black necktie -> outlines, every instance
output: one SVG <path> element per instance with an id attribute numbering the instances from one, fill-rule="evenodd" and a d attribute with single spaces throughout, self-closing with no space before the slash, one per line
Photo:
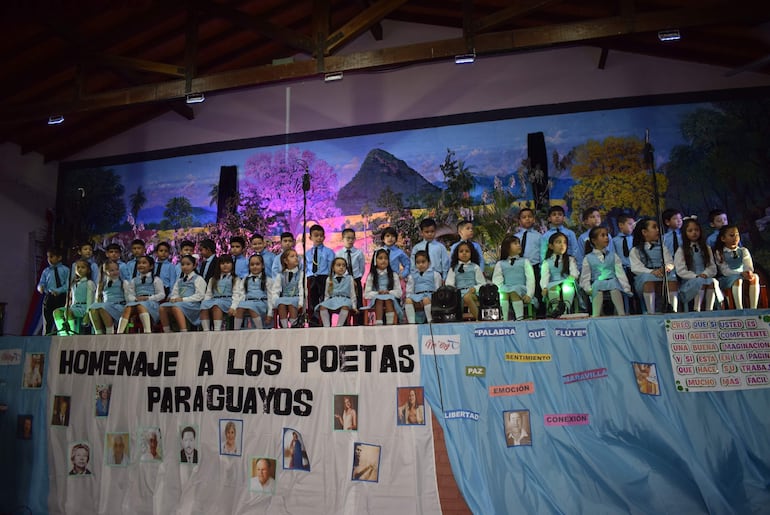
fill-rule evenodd
<path id="1" fill-rule="evenodd" d="M 342 276 L 339 276 L 335 278 L 337 282 L 337 283 L 341 283 L 341 282 L 343 278 Z"/>
<path id="2" fill-rule="evenodd" d="M 699 249 L 697 245 L 692 245 L 691 248 L 693 253 L 698 253 L 699 251 Z"/>
<path id="3" fill-rule="evenodd" d="M 132 277 L 133 278 L 137 276 L 137 264 L 135 259 L 134 261 Z"/>
<path id="4" fill-rule="evenodd" d="M 510 265 L 514 265 L 514 264 L 516 260 L 515 256 L 514 258 L 511 258 L 510 261 Z"/>
<path id="5" fill-rule="evenodd" d="M 348 249 L 346 250 L 347 266 L 347 270 L 349 275 L 353 276 L 352 264 L 351 251 L 352 250 Z"/>
<path id="6" fill-rule="evenodd" d="M 674 231 L 673 234 L 673 249 L 675 253 L 676 251 L 679 247 L 678 237 L 676 231 Z"/>
<path id="7" fill-rule="evenodd" d="M 147 277 L 144 275 L 142 275 L 141 279 L 141 283 L 143 284 L 147 283 L 146 282 Z"/>
<path id="8" fill-rule="evenodd" d="M 199 275 L 203 276 L 204 275 L 205 263 L 206 263 L 205 259 L 203 260 L 201 260 L 199 267 Z"/>
<path id="9" fill-rule="evenodd" d="M 108 280 L 107 283 L 107 287 L 110 288 L 112 287 L 113 283 L 113 281 L 112 280 Z"/>
<path id="10" fill-rule="evenodd" d="M 732 255 L 734 259 L 737 259 L 739 256 L 737 249 L 732 251 Z"/>
<path id="11" fill-rule="evenodd" d="M 156 270 L 155 275 L 158 276 L 160 275 L 161 267 L 162 263 L 160 262 L 159 261 L 156 265 Z"/>
<path id="12" fill-rule="evenodd" d="M 183 275 L 183 282 L 187 282 L 189 278 L 189 276 Z"/>
<path id="13" fill-rule="evenodd" d="M 53 269 L 54 276 L 56 287 L 56 288 L 60 288 L 62 284 L 61 283 L 61 278 L 58 271 L 58 266 L 54 266 Z"/>
<path id="14" fill-rule="evenodd" d="M 460 264 L 458 271 L 458 273 L 463 273 L 465 272 L 464 268 L 464 264 Z"/>
<path id="15" fill-rule="evenodd" d="M 628 243 L 628 238 L 627 236 L 623 236 L 623 240 L 622 249 L 624 257 L 629 257 L 630 251 Z"/>
<path id="16" fill-rule="evenodd" d="M 561 233 L 562 231 L 561 232 L 561 228 L 560 226 L 556 228 L 557 233 Z"/>
<path id="17" fill-rule="evenodd" d="M 293 278 L 293 272 L 288 272 L 288 282 L 291 282 Z"/>
<path id="18" fill-rule="evenodd" d="M 314 249 L 313 257 L 312 270 L 313 274 L 317 273 L 318 269 L 318 249 L 317 245 Z"/>
<path id="19" fill-rule="evenodd" d="M 556 255 L 555 261 L 554 265 L 556 269 L 557 268 L 559 267 L 560 257 L 561 257 L 560 255 Z"/>
<path id="20" fill-rule="evenodd" d="M 257 276 L 252 276 L 252 282 L 255 283 L 256 283 L 257 279 Z"/>
<path id="21" fill-rule="evenodd" d="M 524 254 L 526 250 L 526 246 L 528 230 L 525 230 L 522 236 L 521 240 L 522 254 Z"/>

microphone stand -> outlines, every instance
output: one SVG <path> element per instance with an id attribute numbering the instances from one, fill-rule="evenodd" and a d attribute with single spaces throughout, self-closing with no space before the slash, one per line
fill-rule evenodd
<path id="1" fill-rule="evenodd" d="M 304 173 L 302 179 L 303 203 L 303 218 L 302 241 L 303 259 L 301 272 L 300 270 L 304 298 L 300 300 L 303 307 L 302 313 L 298 315 L 297 320 L 294 325 L 295 328 L 302 327 L 306 327 L 309 316 L 308 311 L 309 305 L 309 301 L 306 269 L 307 265 L 306 233 L 307 217 L 307 194 L 311 187 L 309 169 L 307 163 L 303 160 L 297 160 L 297 163 L 304 167 Z"/>
<path id="2" fill-rule="evenodd" d="M 663 234 L 661 230 L 663 226 L 662 215 L 660 209 L 660 199 L 653 154 L 653 149 L 650 140 L 649 129 L 645 129 L 645 138 L 644 153 L 645 163 L 650 172 L 652 177 L 653 197 L 656 215 L 656 220 L 659 226 L 659 244 L 663 274 L 662 293 L 662 304 L 664 313 L 672 312 L 669 300 L 669 294 L 668 273 L 666 270 L 665 256 L 663 248 Z"/>

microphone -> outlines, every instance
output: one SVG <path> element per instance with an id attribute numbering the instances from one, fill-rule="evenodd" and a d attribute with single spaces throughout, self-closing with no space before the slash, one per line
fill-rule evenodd
<path id="1" fill-rule="evenodd" d="M 303 183 L 302 185 L 303 191 L 307 192 L 309 191 L 311 187 L 310 182 L 310 177 L 309 170 L 307 165 L 305 165 L 305 171 L 303 175 Z"/>

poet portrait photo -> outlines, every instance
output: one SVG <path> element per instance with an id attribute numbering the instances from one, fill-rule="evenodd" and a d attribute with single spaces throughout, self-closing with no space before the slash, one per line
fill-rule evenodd
<path id="1" fill-rule="evenodd" d="M 276 459 L 267 457 L 253 457 L 250 461 L 250 491 L 270 495 L 274 494 L 276 482 L 275 480 L 276 470 Z"/>
<path id="2" fill-rule="evenodd" d="M 104 459 L 107 466 L 124 467 L 130 465 L 130 438 L 128 432 L 112 432 L 106 434 L 105 439 Z"/>
<path id="3" fill-rule="evenodd" d="M 33 416 L 29 414 L 23 415 L 17 415 L 17 438 L 24 440 L 32 440 Z"/>
<path id="4" fill-rule="evenodd" d="M 45 354 L 43 353 L 31 353 L 29 352 L 25 354 L 24 370 L 22 380 L 22 388 L 40 389 L 42 386 L 44 372 Z"/>
<path id="5" fill-rule="evenodd" d="M 309 457 L 302 436 L 299 431 L 291 428 L 284 428 L 283 437 L 283 468 L 293 470 L 310 471 L 310 466 Z"/>
<path id="6" fill-rule="evenodd" d="M 359 442 L 355 442 L 353 450 L 353 462 L 351 479 L 355 481 L 361 481 L 378 482 L 381 451 L 381 446 L 377 445 Z"/>
<path id="7" fill-rule="evenodd" d="M 334 423 L 333 421 L 334 430 L 351 431 L 356 431 L 358 428 L 358 395 L 352 394 L 334 394 Z"/>
<path id="8" fill-rule="evenodd" d="M 160 427 L 145 427 L 137 429 L 136 436 L 136 441 L 139 446 L 140 462 L 159 462 L 163 460 L 163 451 Z"/>
<path id="9" fill-rule="evenodd" d="M 634 375 L 639 392 L 646 395 L 652 395 L 656 396 L 660 395 L 660 385 L 659 387 L 657 372 L 655 363 L 650 363 L 632 362 Z"/>
<path id="10" fill-rule="evenodd" d="M 529 410 L 503 411 L 504 426 L 506 442 L 508 447 L 521 446 L 532 446 L 531 432 L 530 415 Z"/>
<path id="11" fill-rule="evenodd" d="M 397 388 L 397 425 L 425 425 L 424 397 L 424 391 L 423 387 L 417 386 L 410 386 L 406 387 L 401 387 Z"/>
<path id="12" fill-rule="evenodd" d="M 112 384 L 96 384 L 95 401 L 95 416 L 100 417 L 104 417 L 108 416 L 110 407 Z"/>
<path id="13" fill-rule="evenodd" d="M 53 405 L 51 425 L 54 426 L 69 426 L 70 406 L 70 396 L 66 395 L 55 395 Z"/>
<path id="14" fill-rule="evenodd" d="M 227 456 L 240 456 L 242 447 L 243 420 L 237 419 L 219 419 L 220 450 L 220 454 Z"/>

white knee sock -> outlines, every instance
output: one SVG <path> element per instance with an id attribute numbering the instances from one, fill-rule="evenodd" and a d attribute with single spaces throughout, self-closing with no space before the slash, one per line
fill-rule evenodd
<path id="1" fill-rule="evenodd" d="M 385 315 L 385 320 L 388 325 L 393 325 L 395 320 L 395 313 L 393 312 L 386 312 Z"/>
<path id="2" fill-rule="evenodd" d="M 169 326 L 163 326 L 162 329 L 163 333 L 171 333 L 171 327 Z"/>
<path id="3" fill-rule="evenodd" d="M 341 327 L 344 326 L 347 320 L 349 312 L 349 310 L 345 308 L 342 308 L 338 314 L 337 327 Z"/>
<path id="4" fill-rule="evenodd" d="M 214 320 L 213 323 L 213 330 L 216 331 L 221 331 L 223 328 L 223 320 Z"/>
<path id="5" fill-rule="evenodd" d="M 734 303 L 735 309 L 743 309 L 743 300 L 742 281 L 739 280 L 734 283 L 732 287 L 732 292 Z"/>
<path id="6" fill-rule="evenodd" d="M 424 305 L 424 312 L 426 319 L 427 323 L 432 323 L 432 317 L 431 304 L 426 304 L 428 305 Z"/>
<path id="7" fill-rule="evenodd" d="M 413 324 L 417 323 L 416 322 L 416 315 L 414 305 L 411 303 L 406 303 L 404 309 L 408 323 Z"/>
<path id="8" fill-rule="evenodd" d="M 139 316 L 140 321 L 143 327 L 144 333 L 151 333 L 152 329 L 151 318 L 149 313 L 140 313 Z"/>
<path id="9" fill-rule="evenodd" d="M 514 319 L 517 320 L 523 319 L 524 308 L 524 304 L 522 300 L 512 300 L 512 306 L 514 314 Z M 504 317 L 504 320 L 507 320 L 507 317 Z"/>
<path id="10" fill-rule="evenodd" d="M 670 304 L 672 308 L 673 312 L 678 312 L 678 291 L 669 291 L 668 298 Z"/>
<path id="11" fill-rule="evenodd" d="M 694 311 L 699 312 L 701 311 L 703 302 L 704 301 L 705 291 L 702 289 L 700 289 L 694 300 Z M 713 303 L 713 298 L 712 301 Z"/>
<path id="12" fill-rule="evenodd" d="M 712 288 L 706 290 L 705 295 L 705 311 L 713 311 L 715 298 L 715 290 Z"/>
<path id="13" fill-rule="evenodd" d="M 749 289 L 750 309 L 757 309 L 760 293 L 760 288 L 757 280 L 757 284 L 750 284 Z"/>
<path id="14" fill-rule="evenodd" d="M 234 330 L 240 330 L 242 326 L 243 322 L 243 319 L 241 318 L 235 317 L 233 318 L 234 322 Z"/>
<path id="15" fill-rule="evenodd" d="M 105 334 L 113 334 L 115 333 L 115 329 L 113 324 L 105 324 Z"/>
<path id="16" fill-rule="evenodd" d="M 288 328 L 289 322 L 289 320 L 287 319 L 280 319 L 280 326 L 283 328 Z"/>
<path id="17" fill-rule="evenodd" d="M 201 319 L 200 321 L 202 330 L 207 332 L 211 330 L 211 323 L 209 319 Z"/>
<path id="18" fill-rule="evenodd" d="M 330 327 L 331 325 L 331 319 L 329 311 L 325 309 L 320 309 L 319 312 L 323 327 Z"/>
<path id="19" fill-rule="evenodd" d="M 128 324 L 129 320 L 125 318 L 121 317 L 119 320 L 118 325 L 118 334 L 122 334 L 125 333 L 126 328 Z"/>
<path id="20" fill-rule="evenodd" d="M 263 324 L 262 317 L 259 315 L 255 316 L 257 317 L 252 317 L 252 322 L 254 325 L 255 329 L 263 329 Z"/>
<path id="21" fill-rule="evenodd" d="M 644 300 L 646 305 L 647 313 L 654 314 L 655 312 L 656 293 L 654 292 L 644 292 L 643 294 Z"/>
<path id="22" fill-rule="evenodd" d="M 592 304 L 592 316 L 597 317 L 601 315 L 604 298 L 602 291 L 596 291 L 592 296 L 591 302 Z"/>
<path id="23" fill-rule="evenodd" d="M 502 297 L 501 295 L 500 300 L 501 312 L 501 316 L 503 321 L 507 321 L 508 319 L 510 307 L 509 309 L 509 299 L 506 297 Z"/>
<path id="24" fill-rule="evenodd" d="M 617 315 L 622 316 L 626 314 L 625 312 L 624 303 L 621 291 L 617 290 L 611 290 L 610 295 L 613 305 L 615 308 Z"/>

